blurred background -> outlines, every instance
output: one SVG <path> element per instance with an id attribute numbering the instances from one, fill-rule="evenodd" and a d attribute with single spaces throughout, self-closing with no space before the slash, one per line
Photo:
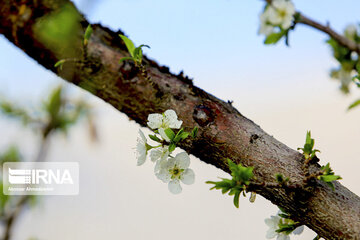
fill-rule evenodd
<path id="1" fill-rule="evenodd" d="M 306 131 L 311 130 L 322 164 L 330 162 L 335 172 L 343 177 L 342 183 L 358 195 L 360 191 L 358 182 L 360 129 L 360 108 L 347 112 L 348 105 L 360 95 L 360 91 L 355 88 L 346 96 L 339 91 L 339 83 L 329 77 L 330 69 L 337 65 L 332 56 L 330 47 L 324 43 L 328 36 L 300 24 L 290 35 L 290 48 L 282 42 L 275 46 L 267 46 L 263 44 L 264 37 L 257 34 L 260 22 L 258 17 L 264 6 L 263 1 L 212 0 L 182 1 L 148 0 L 120 0 L 86 1 L 76 0 L 75 4 L 86 16 L 91 23 L 100 23 L 114 30 L 121 29 L 137 44 L 146 44 L 151 46 L 146 52 L 149 57 L 169 66 L 172 72 L 177 73 L 182 70 L 193 79 L 196 85 L 224 100 L 234 100 L 233 105 L 243 114 L 258 124 L 266 131 L 290 147 L 297 148 L 304 144 Z M 38 105 L 54 86 L 63 84 L 69 96 L 82 97 L 91 105 L 99 140 L 95 143 L 89 139 L 87 124 L 82 120 L 66 134 L 54 134 L 50 143 L 47 162 L 76 161 L 80 163 L 80 194 L 76 196 L 41 196 L 37 205 L 22 212 L 15 224 L 12 239 L 22 240 L 32 237 L 39 240 L 112 239 L 175 239 L 264 239 L 267 229 L 264 219 L 276 214 L 278 208 L 259 196 L 253 204 L 246 198 L 241 198 L 239 210 L 233 206 L 231 197 L 223 195 L 218 191 L 211 191 L 205 181 L 228 176 L 224 172 L 191 156 L 191 167 L 196 173 L 196 181 L 194 185 L 184 187 L 181 195 L 172 195 L 164 184 L 153 175 L 153 166 L 149 161 L 141 167 L 136 167 L 135 148 L 139 126 L 107 104 L 76 87 L 69 85 L 49 71 L 47 71 L 0 35 L 0 95 L 25 106 Z M 360 6 L 360 1 L 319 0 L 315 1 L 294 1 L 295 7 L 306 15 L 323 23 L 330 22 L 332 27 L 341 33 L 348 23 L 357 23 Z M 12 144 L 18 145 L 24 158 L 29 161 L 36 155 L 40 137 L 11 119 L 0 116 L 0 153 Z M 316 234 L 307 228 L 303 234 L 291 239 L 312 239 Z"/>

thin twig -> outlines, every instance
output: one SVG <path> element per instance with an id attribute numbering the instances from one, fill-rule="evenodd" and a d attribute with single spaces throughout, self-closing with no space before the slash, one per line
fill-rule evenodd
<path id="1" fill-rule="evenodd" d="M 8 214 L 9 215 L 5 217 L 4 222 L 5 228 L 3 240 L 7 240 L 11 239 L 11 235 L 13 224 L 16 220 L 20 213 L 25 207 L 30 199 L 30 195 L 22 195 L 14 208 L 14 210 Z M 45 157 L 47 150 L 48 145 L 48 141 L 51 131 L 51 130 L 48 132 L 43 134 L 41 143 L 35 162 L 42 162 Z"/>
<path id="2" fill-rule="evenodd" d="M 341 45 L 347 48 L 352 51 L 354 51 L 360 54 L 360 45 L 353 41 L 338 33 L 331 28 L 330 28 L 329 24 L 325 25 L 323 25 L 309 18 L 298 12 L 300 18 L 296 20 L 296 23 L 300 23 L 305 25 L 310 26 L 323 32 L 327 34 Z"/>
<path id="3" fill-rule="evenodd" d="M 341 45 L 347 48 L 352 51 L 354 51 L 360 54 L 360 44 L 358 44 L 354 41 L 349 39 L 342 35 L 338 33 L 330 27 L 329 23 L 325 25 L 324 25 L 309 18 L 304 15 L 300 12 L 295 12 L 295 16 L 297 13 L 298 17 L 295 21 L 295 23 L 298 23 L 306 25 L 314 28 L 318 30 L 327 34 Z M 265 0 L 268 4 L 272 4 L 272 0 Z"/>

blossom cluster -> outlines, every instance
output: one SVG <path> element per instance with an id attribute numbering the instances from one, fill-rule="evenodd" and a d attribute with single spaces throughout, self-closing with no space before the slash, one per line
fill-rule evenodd
<path id="1" fill-rule="evenodd" d="M 345 93 L 349 93 L 349 86 L 352 81 L 354 76 L 358 75 L 357 71 L 359 71 L 359 57 L 357 53 L 346 48 L 340 45 L 335 41 L 336 40 L 331 39 L 327 41 L 332 48 L 334 57 L 336 58 L 340 65 L 338 67 L 331 70 L 331 77 L 340 81 L 340 89 Z M 345 28 L 344 32 L 344 36 L 348 39 L 356 43 L 360 43 L 360 39 L 358 25 L 350 24 Z"/>
<path id="2" fill-rule="evenodd" d="M 286 218 L 287 214 L 283 213 L 284 212 L 279 211 L 276 216 L 272 216 L 264 221 L 269 228 L 266 234 L 266 239 L 271 239 L 276 238 L 276 240 L 290 240 L 290 234 L 300 235 L 303 231 L 304 230 L 304 226 L 303 225 L 299 226 L 292 220 L 288 218 Z"/>
<path id="3" fill-rule="evenodd" d="M 143 165 L 145 162 L 149 154 L 151 161 L 155 163 L 154 171 L 157 178 L 168 184 L 168 188 L 171 193 L 176 194 L 180 193 L 182 189 L 180 182 L 189 185 L 194 183 L 195 177 L 194 171 L 189 168 L 190 162 L 190 157 L 185 151 L 172 156 L 172 154 L 178 142 L 185 139 L 190 134 L 181 130 L 182 121 L 178 119 L 176 112 L 170 109 L 161 114 L 155 113 L 150 115 L 149 113 L 147 125 L 154 131 L 155 135 L 149 135 L 150 139 L 160 144 L 156 146 L 151 146 L 148 142 L 143 132 L 139 129 L 139 134 L 140 136 L 137 141 L 137 165 Z M 180 129 L 176 135 L 172 129 Z"/>
<path id="4" fill-rule="evenodd" d="M 274 33 L 277 28 L 281 31 L 286 30 L 290 28 L 293 21 L 294 20 L 295 8 L 292 2 L 287 0 L 274 0 L 266 6 L 264 12 L 260 16 L 261 25 L 260 26 L 259 33 L 268 36 L 273 33 Z"/>

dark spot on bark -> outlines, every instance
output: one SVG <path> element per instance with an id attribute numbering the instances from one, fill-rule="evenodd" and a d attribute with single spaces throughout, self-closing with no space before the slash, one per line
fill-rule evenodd
<path id="1" fill-rule="evenodd" d="M 179 94 L 174 95 L 174 99 L 175 99 L 179 101 L 183 101 L 185 98 L 185 96 L 184 95 L 179 93 Z"/>
<path id="2" fill-rule="evenodd" d="M 170 88 L 170 85 L 167 83 L 164 85 L 168 88 Z"/>
<path id="3" fill-rule="evenodd" d="M 124 79 L 128 80 L 132 79 L 136 76 L 138 72 L 134 64 L 131 62 L 124 61 L 122 65 L 121 65 L 119 70 L 122 75 Z"/>
<path id="4" fill-rule="evenodd" d="M 201 126 L 203 127 L 210 123 L 214 121 L 214 117 L 212 112 L 211 109 L 203 105 L 197 105 L 194 110 L 193 115 L 194 120 Z"/>
<path id="5" fill-rule="evenodd" d="M 159 99 L 160 99 L 164 96 L 164 92 L 159 89 L 158 88 L 155 94 L 155 97 Z"/>
<path id="6" fill-rule="evenodd" d="M 17 10 L 16 6 L 12 6 L 14 5 L 10 6 L 10 11 L 12 14 L 16 14 L 18 10 Z"/>
<path id="7" fill-rule="evenodd" d="M 101 70 L 102 66 L 100 59 L 96 58 L 86 58 L 84 62 L 81 63 L 81 66 L 82 70 L 88 74 L 95 74 L 97 73 Z"/>
<path id="8" fill-rule="evenodd" d="M 313 163 L 318 163 L 320 161 L 318 157 L 316 156 L 314 156 L 311 160 L 310 162 Z"/>
<path id="9" fill-rule="evenodd" d="M 256 134 L 252 134 L 250 138 L 250 143 L 252 144 L 260 137 Z"/>

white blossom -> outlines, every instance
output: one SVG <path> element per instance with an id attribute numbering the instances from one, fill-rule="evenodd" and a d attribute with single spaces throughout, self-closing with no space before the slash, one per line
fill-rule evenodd
<path id="1" fill-rule="evenodd" d="M 190 164 L 190 160 L 189 155 L 185 152 L 177 154 L 174 158 L 169 158 L 168 161 L 159 164 L 160 170 L 156 175 L 159 179 L 168 184 L 168 188 L 171 193 L 176 194 L 180 193 L 182 190 L 180 183 L 180 181 L 185 184 L 189 185 L 194 183 L 195 177 L 194 171 L 188 168 Z"/>
<path id="2" fill-rule="evenodd" d="M 351 83 L 352 79 L 352 71 L 350 70 L 345 69 L 342 65 L 339 69 L 336 69 L 332 70 L 331 75 L 331 77 L 336 79 L 340 80 L 341 86 L 341 90 L 345 92 L 348 92 L 349 90 L 349 84 Z"/>
<path id="3" fill-rule="evenodd" d="M 158 173 L 160 169 L 161 164 L 163 164 L 167 159 L 169 155 L 168 145 L 163 147 L 157 148 L 152 150 L 150 154 L 150 157 L 152 162 L 156 162 L 154 170 L 155 173 Z"/>
<path id="4" fill-rule="evenodd" d="M 273 0 L 271 4 L 265 10 L 260 16 L 261 25 L 260 26 L 259 33 L 267 36 L 274 32 L 274 28 L 275 26 L 279 26 L 283 29 L 288 29 L 291 25 L 294 18 L 295 11 L 295 7 L 291 1 L 283 0 Z"/>
<path id="5" fill-rule="evenodd" d="M 351 83 L 352 79 L 351 71 L 348 71 L 343 68 L 341 68 L 339 72 L 339 78 L 341 82 L 342 85 L 347 86 Z"/>
<path id="6" fill-rule="evenodd" d="M 154 162 L 158 161 L 159 160 L 166 160 L 168 158 L 169 154 L 168 146 L 164 146 L 164 147 L 157 148 L 152 150 L 150 154 L 151 161 Z"/>
<path id="7" fill-rule="evenodd" d="M 147 155 L 148 149 L 147 139 L 146 139 L 144 134 L 140 129 L 139 131 L 140 137 L 138 137 L 137 142 L 136 148 L 137 152 L 137 165 L 139 166 L 143 164 L 144 164 Z"/>
<path id="8" fill-rule="evenodd" d="M 269 15 L 269 21 L 274 25 L 280 25 L 283 29 L 287 29 L 290 27 L 293 20 L 293 16 L 295 13 L 295 8 L 292 2 L 291 1 L 283 0 L 273 0 L 270 7 L 268 8 L 270 12 Z"/>
<path id="9" fill-rule="evenodd" d="M 268 19 L 269 19 L 269 11 L 264 11 L 260 16 L 260 25 L 259 34 L 263 34 L 263 35 L 267 36 L 274 32 L 274 26 L 270 23 Z"/>
<path id="10" fill-rule="evenodd" d="M 149 114 L 148 119 L 147 125 L 152 129 L 154 130 L 158 129 L 158 131 L 162 138 L 167 141 L 170 142 L 170 140 L 165 133 L 164 130 L 168 128 L 177 129 L 181 128 L 182 122 L 182 121 L 178 119 L 176 112 L 174 110 L 168 109 L 170 110 L 166 110 L 163 114 L 154 113 L 156 114 Z"/>
<path id="11" fill-rule="evenodd" d="M 354 40 L 354 39 L 357 34 L 357 26 L 353 24 L 348 25 L 345 29 L 344 34 L 348 39 L 353 40 Z"/>
<path id="12" fill-rule="evenodd" d="M 287 223 L 286 222 L 287 219 L 283 219 L 278 215 L 274 216 L 270 216 L 272 217 L 264 220 L 266 224 L 269 228 L 266 234 L 266 238 L 268 239 L 272 239 L 276 237 L 276 240 L 290 240 L 290 236 L 284 232 L 281 232 L 279 233 L 275 231 L 279 229 L 279 224 L 283 223 Z M 291 233 L 298 235 L 302 233 L 304 229 L 304 227 L 303 225 L 298 227 Z M 289 220 L 287 221 L 291 221 L 293 220 Z M 280 211 L 278 214 L 281 213 Z"/>

